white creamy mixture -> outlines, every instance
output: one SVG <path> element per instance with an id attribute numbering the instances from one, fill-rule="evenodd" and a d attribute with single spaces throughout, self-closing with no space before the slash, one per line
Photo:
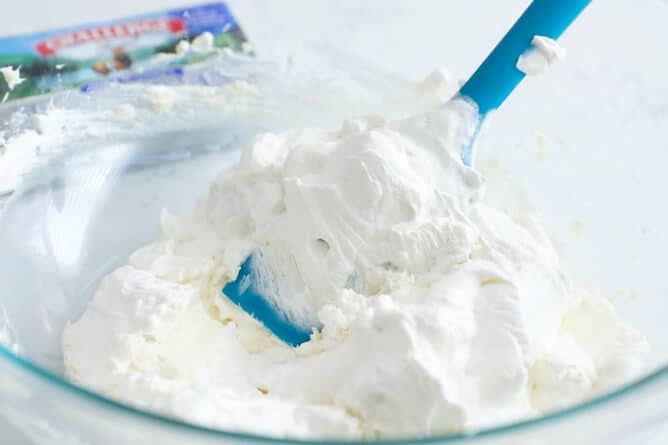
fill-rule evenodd
<path id="1" fill-rule="evenodd" d="M 0 103 L 6 101 L 9 94 L 18 84 L 22 83 L 26 79 L 20 78 L 20 66 L 15 69 L 11 66 L 6 66 L 4 67 L 0 67 L 0 72 L 7 86 L 8 91 L 0 99 Z"/>
<path id="2" fill-rule="evenodd" d="M 517 69 L 530 76 L 541 74 L 548 70 L 550 66 L 564 59 L 565 55 L 565 49 L 556 41 L 550 38 L 543 36 L 534 36 L 532 40 L 532 47 L 523 53 L 518 59 L 516 65 Z"/>
<path id="3" fill-rule="evenodd" d="M 212 33 L 208 32 L 204 32 L 195 37 L 192 42 L 189 49 L 193 50 L 194 52 L 201 53 L 206 53 L 212 51 L 214 47 L 214 37 Z M 177 46 L 177 53 L 179 49 Z"/>
<path id="4" fill-rule="evenodd" d="M 10 66 L 0 67 L 0 73 L 3 77 L 10 91 L 11 90 L 20 83 L 24 81 L 24 79 L 20 77 L 20 67 L 14 68 Z"/>
<path id="5" fill-rule="evenodd" d="M 178 42 L 174 48 L 174 53 L 161 52 L 154 56 L 154 60 L 159 63 L 169 62 L 185 56 L 192 52 L 198 54 L 204 54 L 213 52 L 215 49 L 215 38 L 211 32 L 203 32 L 195 37 L 191 42 L 185 39 Z"/>
<path id="6" fill-rule="evenodd" d="M 509 215 L 482 203 L 486 178 L 460 161 L 459 148 L 475 129 L 475 111 L 466 102 L 454 100 L 440 110 L 392 123 L 377 117 L 347 121 L 338 132 L 310 129 L 258 136 L 245 147 L 240 163 L 213 182 L 190 216 L 163 215 L 163 238 L 135 252 L 124 266 L 107 275 L 82 318 L 65 329 L 62 341 L 67 375 L 75 381 L 121 400 L 205 425 L 277 436 L 366 438 L 420 436 L 450 432 L 541 413 L 568 405 L 626 381 L 643 369 L 649 348 L 644 336 L 619 318 L 608 301 L 576 289 L 563 274 L 557 255 L 537 221 L 528 215 Z M 284 345 L 221 294 L 222 286 L 237 275 L 240 263 L 256 247 L 261 247 L 304 286 L 294 296 L 313 310 L 324 328 L 298 349 Z M 355 276 L 355 289 L 345 288 Z"/>

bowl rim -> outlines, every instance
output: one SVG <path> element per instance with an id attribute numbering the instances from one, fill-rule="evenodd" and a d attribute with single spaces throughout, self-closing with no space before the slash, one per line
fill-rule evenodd
<path id="1" fill-rule="evenodd" d="M 179 429 L 186 433 L 206 435 L 219 439 L 232 439 L 255 443 L 290 444 L 321 444 L 325 442 L 334 445 L 367 444 L 364 440 L 310 439 L 284 438 L 229 431 L 200 425 L 158 413 L 140 409 L 108 397 L 79 385 L 48 369 L 17 355 L 0 344 L 0 359 L 16 366 L 34 376 L 87 402 L 92 403 L 118 411 L 122 415 L 133 416 L 139 419 Z M 375 442 L 385 444 L 436 444 L 460 442 L 470 442 L 484 438 L 496 437 L 517 431 L 522 431 L 568 419 L 629 395 L 660 380 L 668 375 L 668 363 L 641 377 L 619 387 L 614 390 L 563 409 L 556 410 L 545 415 L 505 423 L 487 428 L 425 437 L 411 438 L 382 439 Z"/>

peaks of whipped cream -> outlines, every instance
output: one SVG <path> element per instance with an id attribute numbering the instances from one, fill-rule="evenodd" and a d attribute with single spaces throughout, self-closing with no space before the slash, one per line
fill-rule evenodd
<path id="1" fill-rule="evenodd" d="M 203 54 L 210 53 L 215 50 L 215 38 L 213 34 L 207 31 L 198 35 L 191 41 L 184 39 L 179 41 L 174 47 L 174 52 L 160 52 L 154 56 L 156 61 L 168 61 L 184 57 L 190 53 Z"/>
<path id="2" fill-rule="evenodd" d="M 547 71 L 549 67 L 565 58 L 566 51 L 558 42 L 550 38 L 543 36 L 534 36 L 531 42 L 533 46 L 520 55 L 516 64 L 517 69 L 531 76 L 541 74 Z"/>
<path id="3" fill-rule="evenodd" d="M 0 103 L 5 102 L 9 94 L 18 84 L 22 83 L 26 79 L 20 78 L 20 67 L 15 68 L 15 69 L 11 66 L 6 66 L 4 67 L 0 67 L 0 72 L 7 86 L 7 90 L 2 98 L 0 98 Z"/>
<path id="4" fill-rule="evenodd" d="M 203 32 L 194 38 L 190 45 L 191 50 L 197 53 L 206 53 L 212 51 L 214 48 L 214 35 L 210 32 Z"/>
<path id="5" fill-rule="evenodd" d="M 216 179 L 190 216 L 163 215 L 161 239 L 133 254 L 125 265 L 106 276 L 84 316 L 64 329 L 62 341 L 66 374 L 76 382 L 135 405 L 217 428 L 280 436 L 315 438 L 365 438 L 426 436 L 472 428 L 544 412 L 576 402 L 634 377 L 643 369 L 649 348 L 644 336 L 619 318 L 607 301 L 576 289 L 563 274 L 557 254 L 536 219 L 528 215 L 510 215 L 483 204 L 485 181 L 481 174 L 461 163 L 458 149 L 474 130 L 477 117 L 469 104 L 456 99 L 437 111 L 394 122 L 375 117 L 350 120 L 337 131 L 313 129 L 258 135 L 245 147 L 239 164 Z M 245 256 L 258 247 L 266 253 L 272 268 L 287 279 L 293 291 L 281 304 L 294 311 L 310 313 L 323 328 L 297 349 L 289 348 L 222 295 L 222 285 L 235 277 Z"/>
<path id="6" fill-rule="evenodd" d="M 188 53 L 191 49 L 191 45 L 189 41 L 187 40 L 182 40 L 177 43 L 177 44 L 174 49 L 176 54 L 180 56 L 182 56 Z"/>
<path id="7" fill-rule="evenodd" d="M 448 68 L 441 67 L 431 72 L 430 74 L 416 85 L 416 91 L 421 98 L 436 106 L 446 103 L 447 100 L 453 97 L 460 85 L 460 82 Z"/>
<path id="8" fill-rule="evenodd" d="M 445 255 L 460 261 L 466 257 L 465 246 L 476 231 L 464 215 L 481 194 L 483 182 L 480 174 L 460 163 L 458 149 L 475 130 L 475 110 L 467 103 L 459 100 L 452 102 L 440 112 L 419 116 L 399 122 L 386 122 L 380 117 L 347 121 L 337 133 L 315 130 L 290 132 L 284 135 L 261 135 L 251 142 L 244 152 L 239 165 L 216 181 L 207 209 L 220 238 L 229 247 L 243 245 L 238 257 L 226 265 L 232 272 L 249 252 L 248 247 L 259 248 L 274 275 L 284 277 L 285 298 L 275 303 L 296 317 L 314 315 L 324 303 L 334 300 L 344 287 L 351 287 L 364 294 L 375 294 L 383 287 L 382 276 L 395 271 L 410 273 L 426 272 Z M 317 319 L 302 324 L 318 325 Z"/>
<path id="9" fill-rule="evenodd" d="M 8 66 L 0 68 L 0 74 L 2 74 L 5 81 L 9 89 L 10 90 L 14 89 L 17 85 L 24 81 L 24 79 L 20 77 L 20 67 L 14 68 L 11 66 Z"/>

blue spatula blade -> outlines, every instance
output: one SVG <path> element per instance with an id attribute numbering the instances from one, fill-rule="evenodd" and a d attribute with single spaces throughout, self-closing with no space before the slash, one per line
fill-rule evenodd
<path id="1" fill-rule="evenodd" d="M 286 344 L 293 346 L 297 346 L 309 340 L 313 328 L 299 326 L 266 297 L 267 287 L 262 281 L 267 278 L 260 275 L 258 262 L 262 260 L 256 251 L 248 256 L 241 265 L 237 278 L 224 286 L 222 293 L 261 323 L 270 331 Z"/>

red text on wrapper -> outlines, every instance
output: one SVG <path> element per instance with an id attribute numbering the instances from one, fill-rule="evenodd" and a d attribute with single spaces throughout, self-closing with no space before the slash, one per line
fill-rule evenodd
<path id="1" fill-rule="evenodd" d="M 179 18 L 156 18 L 152 19 L 140 20 L 130 22 L 99 27 L 75 31 L 46 39 L 37 43 L 34 47 L 41 56 L 52 56 L 60 49 L 90 42 L 123 37 L 129 37 L 147 33 L 160 32 L 169 32 L 175 34 L 179 34 L 184 32 L 186 28 L 184 21 Z"/>

